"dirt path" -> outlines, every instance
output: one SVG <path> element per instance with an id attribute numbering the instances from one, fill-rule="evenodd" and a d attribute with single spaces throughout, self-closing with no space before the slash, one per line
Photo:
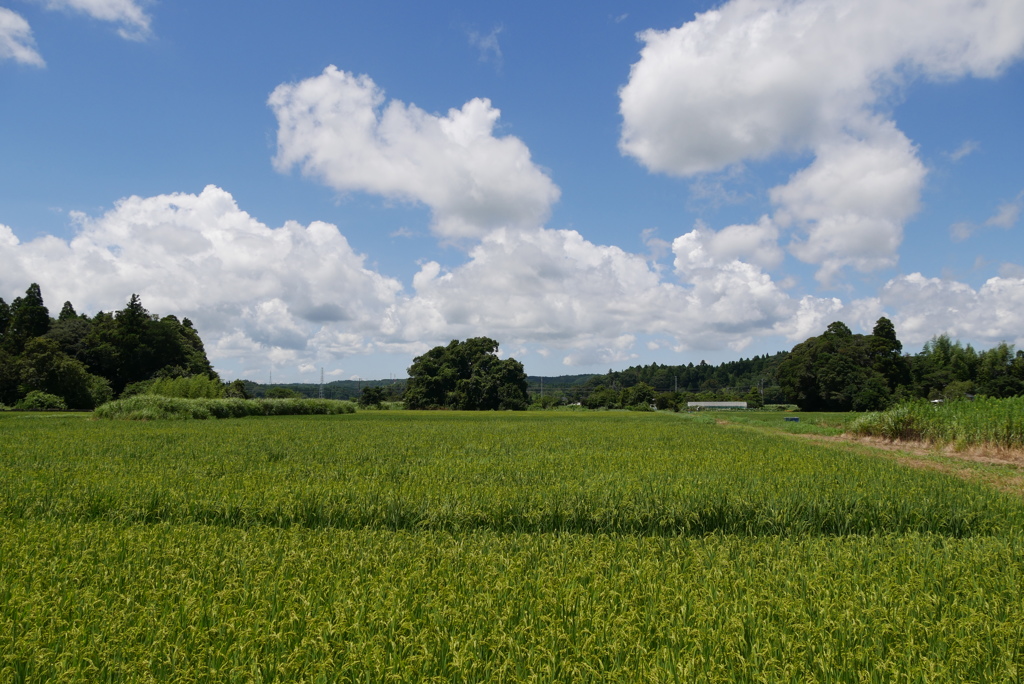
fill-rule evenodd
<path id="1" fill-rule="evenodd" d="M 949 446 L 943 447 L 921 442 L 893 442 L 883 439 L 848 435 L 830 436 L 795 434 L 791 436 L 804 438 L 824 444 L 839 445 L 855 450 L 866 448 L 887 453 L 898 462 L 909 467 L 942 471 L 967 480 L 982 482 L 998 489 L 1024 497 L 1024 450 L 1016 450 L 993 447 L 977 447 L 958 451 Z"/>

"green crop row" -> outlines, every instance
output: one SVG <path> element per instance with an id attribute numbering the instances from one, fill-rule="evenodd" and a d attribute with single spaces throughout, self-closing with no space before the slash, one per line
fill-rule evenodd
<path id="1" fill-rule="evenodd" d="M 932 532 L 955 537 L 1024 529 L 1024 506 L 1013 497 L 933 472 L 911 470 L 882 459 L 679 419 L 675 415 L 597 414 L 478 414 L 375 412 L 337 418 L 326 416 L 286 417 L 224 422 L 144 422 L 67 420 L 4 422 L 5 442 L 0 449 L 0 518 L 78 521 L 207 523 L 240 527 L 265 526 L 358 529 L 422 529 L 462 531 L 622 533 L 648 535 L 744 534 L 828 535 Z"/>
<path id="2" fill-rule="evenodd" d="M 876 436 L 895 441 L 925 441 L 942 445 L 949 444 L 961 449 L 972 446 L 990 445 L 1014 449 L 1024 448 L 1024 397 L 998 399 L 981 397 L 971 401 L 963 400 L 934 404 L 923 400 L 901 404 L 884 412 L 868 414 L 851 425 L 851 432 L 866 436 Z"/>
<path id="3" fill-rule="evenodd" d="M 0 526 L 0 681 L 12 682 L 708 682 L 1012 682 L 1024 675 L 1024 546 L 1019 536 L 957 540 L 929 535 L 830 538 L 662 537 L 320 530 L 169 525 L 115 526 L 107 524 L 30 521 Z"/>

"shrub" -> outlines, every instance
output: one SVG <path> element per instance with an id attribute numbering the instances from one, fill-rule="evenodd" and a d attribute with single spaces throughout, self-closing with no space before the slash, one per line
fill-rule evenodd
<path id="1" fill-rule="evenodd" d="M 145 393 L 155 395 L 195 399 L 196 398 L 218 398 L 224 395 L 224 386 L 220 381 L 203 374 L 184 377 L 170 378 L 161 378 L 154 380 Z"/>
<path id="2" fill-rule="evenodd" d="M 15 405 L 15 409 L 22 410 L 38 411 L 51 410 L 66 410 L 67 406 L 65 402 L 61 397 L 38 390 L 34 390 Z"/>
<path id="3" fill-rule="evenodd" d="M 291 389 L 283 387 L 272 387 L 265 391 L 264 396 L 269 399 L 300 399 L 305 398 L 303 394 Z"/>
<path id="4" fill-rule="evenodd" d="M 261 399 L 247 400 L 235 398 L 201 399 L 191 399 L 153 395 L 137 395 L 132 397 L 108 403 L 96 410 L 94 415 L 99 418 L 132 420 L 232 418 L 279 415 L 329 415 L 355 413 L 355 406 L 349 402 L 321 399 Z"/>
<path id="5" fill-rule="evenodd" d="M 155 380 L 151 379 L 133 383 L 129 383 L 120 394 L 120 398 L 124 399 L 136 395 L 148 393 L 149 389 L 155 382 Z"/>

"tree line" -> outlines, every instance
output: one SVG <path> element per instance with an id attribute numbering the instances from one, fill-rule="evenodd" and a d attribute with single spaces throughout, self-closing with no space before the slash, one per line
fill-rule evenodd
<path id="1" fill-rule="evenodd" d="M 882 316 L 869 335 L 854 334 L 843 322 L 833 322 L 824 332 L 785 351 L 720 364 L 644 365 L 599 375 L 558 378 L 558 387 L 530 388 L 522 364 L 513 358 L 498 358 L 498 342 L 484 336 L 439 346 L 414 359 L 405 381 L 373 381 L 344 389 L 347 396 L 359 392 L 362 405 L 378 405 L 401 399 L 409 409 L 522 410 L 532 403 L 543 407 L 574 403 L 593 408 L 642 408 L 677 409 L 689 401 L 743 400 L 752 406 L 791 403 L 812 411 L 880 410 L 898 401 L 915 398 L 952 399 L 978 394 L 997 398 L 1024 395 L 1024 352 L 1005 342 L 982 352 L 942 334 L 927 342 L 918 354 L 904 355 L 892 321 Z M 201 339 L 189 319 L 148 313 L 137 294 L 132 294 L 123 310 L 80 315 L 68 301 L 52 318 L 37 283 L 9 304 L 0 297 L 0 404 L 10 406 L 50 397 L 66 408 L 91 409 L 117 396 L 149 391 L 180 396 L 301 396 L 307 388 L 265 388 L 239 379 L 225 387 L 210 364 Z"/>
<path id="2" fill-rule="evenodd" d="M 132 390 L 133 384 L 164 379 L 201 377 L 219 383 L 219 378 L 209 362 L 201 339 L 188 317 L 180 320 L 174 315 L 159 316 L 147 312 L 137 294 L 132 294 L 124 309 L 112 312 L 99 312 L 92 316 L 77 313 L 70 302 L 65 302 L 56 318 L 51 317 L 38 284 L 34 284 L 9 304 L 0 297 L 0 404 L 11 406 L 34 401 L 56 401 L 70 409 L 90 409 Z"/>
<path id="3" fill-rule="evenodd" d="M 981 395 L 999 398 L 1024 395 L 1024 351 L 1004 342 L 982 352 L 942 334 L 933 338 L 915 355 L 904 354 L 893 323 L 884 316 L 877 321 L 870 335 L 854 334 L 843 322 L 834 322 L 822 333 L 794 346 L 791 351 L 728 362 L 715 366 L 703 362 L 677 366 L 653 364 L 592 376 L 580 387 L 549 388 L 543 398 L 534 393 L 535 404 L 578 403 L 591 408 L 620 408 L 654 406 L 661 409 L 682 407 L 689 401 L 747 401 L 750 406 L 790 403 L 809 411 L 879 410 L 903 400 L 918 398 L 945 400 Z"/>

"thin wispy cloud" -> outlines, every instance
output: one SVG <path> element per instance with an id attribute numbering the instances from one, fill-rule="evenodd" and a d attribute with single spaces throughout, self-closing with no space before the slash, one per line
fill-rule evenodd
<path id="1" fill-rule="evenodd" d="M 977 225 L 968 221 L 955 222 L 950 227 L 950 237 L 955 242 L 961 242 L 967 240 L 978 229 Z"/>
<path id="2" fill-rule="evenodd" d="M 500 70 L 503 66 L 504 62 L 503 54 L 499 40 L 499 36 L 504 30 L 503 26 L 495 26 L 489 33 L 484 34 L 474 30 L 469 31 L 468 36 L 469 44 L 478 50 L 479 56 L 479 61 L 494 64 L 496 68 Z"/>
<path id="3" fill-rule="evenodd" d="M 955 223 L 950 226 L 950 237 L 955 242 L 962 242 L 983 228 L 990 227 L 1006 230 L 1014 228 L 1018 222 L 1024 209 L 1024 190 L 1012 200 L 1000 204 L 992 215 L 980 225 L 970 221 L 963 221 Z"/>
<path id="4" fill-rule="evenodd" d="M 1013 200 L 1000 205 L 992 216 L 985 221 L 985 225 L 1006 229 L 1012 228 L 1017 224 L 1024 206 L 1024 190 Z"/>
<path id="5" fill-rule="evenodd" d="M 980 144 L 976 141 L 972 140 L 966 140 L 955 150 L 948 155 L 954 162 L 958 161 L 974 153 L 980 148 Z"/>
<path id="6" fill-rule="evenodd" d="M 68 11 L 84 14 L 98 20 L 112 23 L 118 26 L 118 35 L 128 40 L 140 41 L 151 37 L 151 16 L 142 8 L 145 3 L 135 0 L 42 0 L 48 9 Z"/>
<path id="7" fill-rule="evenodd" d="M 39 0 L 46 9 L 86 15 L 95 19 L 118 25 L 118 34 L 127 40 L 140 41 L 148 39 L 151 35 L 151 18 L 136 0 Z M 38 51 L 30 24 L 23 16 L 7 8 L 0 7 L 0 61 L 11 60 L 26 65 L 44 67 L 46 62 Z"/>

